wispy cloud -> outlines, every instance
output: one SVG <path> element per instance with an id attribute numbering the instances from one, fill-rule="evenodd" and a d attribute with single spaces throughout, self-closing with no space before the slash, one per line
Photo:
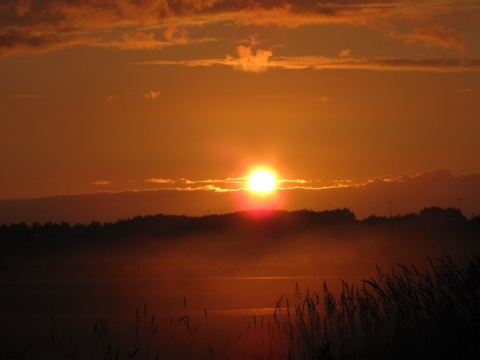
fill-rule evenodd
<path id="1" fill-rule="evenodd" d="M 175 188 L 175 190 L 182 191 L 203 191 L 222 192 L 236 192 L 241 190 L 243 189 L 233 188 L 225 188 L 221 187 L 210 184 L 209 185 L 205 185 L 196 187 L 183 187 Z"/>
<path id="2" fill-rule="evenodd" d="M 381 176 L 383 177 L 378 177 L 372 178 L 367 181 L 367 184 L 378 183 L 391 182 L 404 181 L 405 179 L 404 177 L 393 179 L 389 176 Z"/>
<path id="3" fill-rule="evenodd" d="M 175 182 L 174 180 L 161 178 L 148 178 L 150 179 L 145 179 L 145 182 L 151 183 L 162 184 L 170 184 Z"/>
<path id="4" fill-rule="evenodd" d="M 198 180 L 188 180 L 189 183 L 214 183 L 219 184 L 217 183 L 230 184 L 245 184 L 249 180 L 246 178 L 242 178 L 244 177 L 238 178 L 231 178 L 229 177 L 225 179 L 218 179 Z"/>
<path id="5" fill-rule="evenodd" d="M 310 182 L 312 181 L 300 179 L 278 179 L 277 182 L 279 183 L 283 183 L 300 184 L 305 184 Z"/>
<path id="6" fill-rule="evenodd" d="M 34 27 L 20 26 L 0 27 L 0 56 L 10 53 L 16 53 L 21 51 L 44 52 L 61 48 L 82 44 L 91 44 L 97 42 L 97 39 L 78 34 L 71 34 L 58 31 L 48 26 L 42 25 Z"/>
<path id="7" fill-rule="evenodd" d="M 352 55 L 352 51 L 349 49 L 342 49 L 338 56 L 343 57 L 347 57 Z"/>
<path id="8" fill-rule="evenodd" d="M 145 94 L 144 96 L 146 99 L 153 100 L 157 99 L 160 95 L 160 92 L 158 91 L 151 90 L 146 93 Z"/>
<path id="9" fill-rule="evenodd" d="M 225 190 L 236 190 L 241 189 L 245 187 L 249 179 L 243 178 L 235 178 L 229 177 L 224 179 L 205 179 L 195 180 L 184 178 L 175 179 L 161 178 L 149 178 L 144 180 L 144 182 L 148 183 L 165 185 L 167 189 L 190 189 L 188 190 L 197 189 L 207 189 L 210 187 L 217 188 L 221 188 Z M 192 185 L 199 185 L 196 187 L 192 187 Z"/>
<path id="10" fill-rule="evenodd" d="M 156 185 L 153 189 L 158 190 L 195 191 L 233 192 L 247 190 L 249 179 L 245 177 L 228 177 L 223 179 L 192 179 L 182 178 L 178 179 L 156 178 L 145 179 L 144 182 Z M 319 180 L 295 179 L 277 179 L 277 190 L 292 190 L 296 189 L 317 190 L 356 186 L 362 186 L 365 184 L 356 184 L 349 180 L 336 180 L 329 184 L 324 184 Z"/>
<path id="11" fill-rule="evenodd" d="M 173 2 L 165 0 L 145 0 L 140 2 L 128 0 L 115 0 L 104 2 L 93 0 L 82 1 L 60 0 L 31 1 L 27 0 L 3 0 L 0 6 L 0 56 L 23 51 L 37 52 L 53 50 L 69 46 L 78 45 L 112 47 L 130 50 L 147 49 L 159 49 L 168 46 L 214 41 L 214 38 L 189 38 L 187 30 L 176 25 L 182 23 L 181 19 L 187 19 L 214 5 L 215 0 L 182 0 Z M 164 39 L 158 39 L 156 33 L 143 31 L 146 28 L 164 28 Z M 194 21 L 189 26 L 196 26 Z"/>
<path id="12" fill-rule="evenodd" d="M 395 23 L 401 21 L 405 23 L 417 21 L 437 24 L 444 16 L 454 14 L 467 14 L 480 9 L 480 4 L 475 1 L 436 1 L 419 3 L 407 1 L 376 3 L 369 1 L 346 1 L 334 0 L 327 2 L 304 0 L 282 2 L 241 0 L 237 1 L 217 0 L 121 0 L 99 1 L 46 0 L 42 1 L 22 0 L 3 0 L 0 6 L 0 55 L 23 51 L 46 51 L 76 45 L 115 47 L 128 50 L 149 49 L 160 49 L 166 46 L 183 45 L 219 40 L 213 37 L 197 38 L 191 36 L 189 29 L 214 25 L 245 27 L 252 26 L 274 26 L 286 28 L 296 28 L 307 25 L 344 24 L 369 27 L 381 31 L 397 33 Z M 463 35 L 455 29 L 441 25 L 429 25 L 422 28 L 415 28 L 409 35 L 397 36 L 400 40 L 434 46 L 448 47 L 462 50 L 465 46 Z M 265 53 L 254 53 L 258 61 Z"/>
<path id="13" fill-rule="evenodd" d="M 116 48 L 126 50 L 160 50 L 166 47 L 180 45 L 199 44 L 199 43 L 214 42 L 218 40 L 212 37 L 202 38 L 188 38 L 186 32 L 181 37 L 171 36 L 165 32 L 167 39 L 163 40 L 161 39 L 157 39 L 156 34 L 152 32 L 138 31 L 136 32 L 122 33 L 113 39 L 103 39 L 97 42 L 88 44 L 87 45 L 91 46 L 112 48 Z"/>
<path id="14" fill-rule="evenodd" d="M 129 50 L 138 50 L 145 49 L 149 50 L 154 49 L 161 49 L 166 46 L 170 45 L 170 43 L 166 41 L 161 41 L 156 38 L 154 33 L 152 32 L 137 31 L 132 33 L 122 33 L 119 38 L 109 41 L 105 41 L 98 44 L 98 45 L 108 47 L 114 47 Z"/>
<path id="15" fill-rule="evenodd" d="M 105 186 L 103 185 L 108 185 L 112 184 L 112 181 L 106 180 L 98 180 L 100 181 L 96 181 L 91 184 L 96 185 L 100 185 Z"/>
<path id="16" fill-rule="evenodd" d="M 223 59 L 203 59 L 174 61 L 170 60 L 147 61 L 136 63 L 138 65 L 176 65 L 196 67 L 205 67 L 218 65 L 230 67 L 248 72 L 262 72 L 272 68 L 294 70 L 310 69 L 315 70 L 337 69 L 350 70 L 397 71 L 445 72 L 480 72 L 480 59 L 433 58 L 420 58 L 416 59 L 396 57 L 357 57 L 349 56 L 345 53 L 335 57 L 315 56 L 289 57 L 274 57 L 270 50 L 255 50 L 247 46 L 240 45 L 237 49 L 237 57 L 228 56 Z"/>
<path id="17" fill-rule="evenodd" d="M 390 33 L 391 36 L 401 39 L 408 43 L 421 43 L 427 46 L 431 47 L 452 48 L 464 54 L 467 50 L 465 35 L 450 27 L 446 27 L 439 23 L 433 23 L 414 29 L 414 31 L 408 34 L 401 35 Z"/>
<path id="18" fill-rule="evenodd" d="M 447 170 L 438 170 L 436 171 L 396 177 L 387 176 L 380 176 L 371 178 L 364 181 L 356 181 L 349 179 L 338 179 L 330 181 L 326 181 L 317 179 L 297 179 L 280 178 L 276 179 L 277 183 L 277 191 L 320 191 L 348 189 L 368 189 L 387 186 L 393 186 L 397 184 L 415 182 L 423 178 L 430 176 L 437 176 L 449 177 L 454 176 Z M 187 192 L 201 191 L 223 193 L 245 191 L 249 191 L 248 183 L 249 179 L 245 177 L 234 177 L 203 179 L 190 179 L 184 178 L 172 179 L 160 177 L 143 179 L 140 183 L 132 181 L 129 186 L 129 191 L 154 191 L 159 190 Z M 102 180 L 91 183 L 100 186 L 112 185 L 114 183 L 108 180 Z"/>

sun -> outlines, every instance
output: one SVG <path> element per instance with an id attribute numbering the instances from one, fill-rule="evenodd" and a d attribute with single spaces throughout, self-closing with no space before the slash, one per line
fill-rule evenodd
<path id="1" fill-rule="evenodd" d="M 274 191 L 276 187 L 276 180 L 274 175 L 271 171 L 264 169 L 258 169 L 253 172 L 250 176 L 248 185 L 250 191 L 261 193 L 268 193 Z"/>

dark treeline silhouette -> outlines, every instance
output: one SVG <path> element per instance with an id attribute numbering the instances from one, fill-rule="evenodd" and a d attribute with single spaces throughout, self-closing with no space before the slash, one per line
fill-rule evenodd
<path id="1" fill-rule="evenodd" d="M 154 238 L 173 238 L 198 233 L 232 234 L 250 238 L 278 238 L 313 231 L 325 231 L 337 234 L 354 230 L 366 231 L 383 230 L 398 232 L 414 231 L 419 232 L 427 232 L 431 235 L 443 235 L 468 236 L 480 242 L 480 216 L 467 219 L 458 209 L 450 208 L 429 207 L 415 213 L 390 217 L 372 215 L 362 220 L 358 220 L 353 212 L 348 209 L 340 209 L 323 211 L 301 210 L 296 211 L 270 210 L 259 210 L 238 212 L 219 215 L 215 214 L 197 217 L 178 215 L 162 215 L 138 216 L 131 219 L 105 223 L 95 222 L 87 224 L 51 223 L 53 222 L 28 224 L 23 223 L 0 226 L 0 249 L 5 250 L 14 248 L 64 246 L 71 244 L 101 243 L 129 239 Z"/>

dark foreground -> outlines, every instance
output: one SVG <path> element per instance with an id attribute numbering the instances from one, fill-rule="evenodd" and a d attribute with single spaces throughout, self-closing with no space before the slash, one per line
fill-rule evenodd
<path id="1" fill-rule="evenodd" d="M 319 213 L 307 212 L 261 212 L 199 218 L 175 217 L 147 217 L 110 224 L 71 225 L 67 224 L 20 224 L 0 227 L 2 250 L 0 278 L 3 291 L 0 297 L 0 359 L 390 359 L 479 359 L 480 355 L 480 270 L 478 218 L 467 220 L 456 211 L 433 208 L 404 217 L 388 218 L 371 217 L 360 222 L 346 210 Z"/>

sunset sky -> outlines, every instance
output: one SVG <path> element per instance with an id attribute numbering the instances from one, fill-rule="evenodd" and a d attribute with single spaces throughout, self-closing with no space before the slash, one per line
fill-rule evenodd
<path id="1" fill-rule="evenodd" d="M 480 173 L 480 1 L 469 0 L 405 1 L 359 1 L 151 0 L 2 0 L 0 4 L 0 199 L 34 198 L 55 195 L 170 188 L 215 192 L 246 188 L 246 177 L 255 166 L 266 166 L 275 172 L 279 187 L 316 189 L 365 183 L 374 178 L 396 179 L 439 169 L 449 169 L 456 176 Z"/>

